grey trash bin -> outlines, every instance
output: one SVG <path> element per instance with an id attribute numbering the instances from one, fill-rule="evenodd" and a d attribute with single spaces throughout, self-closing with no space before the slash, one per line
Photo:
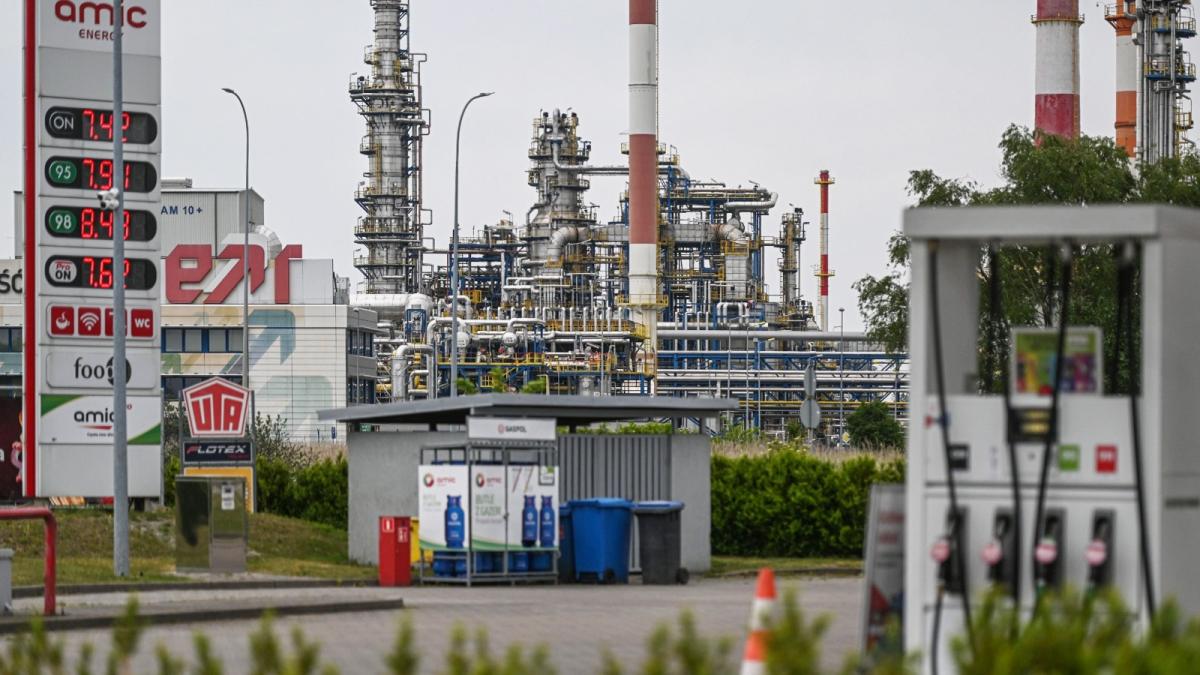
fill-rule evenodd
<path id="1" fill-rule="evenodd" d="M 640 549 L 639 562 L 642 572 L 642 584 L 657 585 L 687 584 L 690 573 L 681 565 L 681 513 L 685 506 L 683 502 L 663 501 L 636 502 L 632 510 L 637 518 Z"/>

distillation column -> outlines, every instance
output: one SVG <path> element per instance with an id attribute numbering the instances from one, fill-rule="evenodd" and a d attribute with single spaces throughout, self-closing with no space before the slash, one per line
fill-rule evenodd
<path id="1" fill-rule="evenodd" d="M 822 170 L 815 183 L 820 186 L 820 229 L 819 236 L 820 262 L 817 274 L 819 289 L 818 320 L 821 330 L 830 331 L 829 318 L 829 279 L 834 275 L 829 266 L 829 186 L 835 183 L 828 170 Z"/>
<path id="2" fill-rule="evenodd" d="M 657 0 L 629 0 L 630 31 L 629 144 L 629 301 L 636 321 L 645 331 L 644 354 L 646 372 L 652 377 L 656 367 L 657 353 L 658 291 L 657 258 L 659 202 L 657 176 L 658 67 L 657 50 Z M 651 394 L 656 389 L 651 378 Z"/>
<path id="3" fill-rule="evenodd" d="M 1051 134 L 1070 139 L 1077 139 L 1080 133 L 1079 58 L 1079 27 L 1082 23 L 1078 7 L 1078 0 L 1037 0 L 1037 13 L 1033 20 L 1037 33 L 1035 104 L 1035 129 L 1040 133 Z"/>
<path id="4" fill-rule="evenodd" d="M 422 109 L 420 70 L 425 55 L 412 53 L 409 48 L 409 3 L 403 0 L 370 0 L 375 13 L 374 43 L 366 48 L 363 61 L 372 66 L 370 76 L 353 75 L 349 86 L 351 98 L 368 126 L 359 151 L 369 157 L 369 168 L 354 197 L 366 214 L 355 227 L 355 243 L 365 248 L 365 255 L 355 255 L 355 265 L 366 278 L 360 290 L 368 295 L 393 296 L 420 291 L 423 253 L 421 144 L 429 126 Z M 372 306 L 383 310 L 386 302 L 373 302 Z"/>
<path id="5" fill-rule="evenodd" d="M 1136 0 L 1124 0 L 1106 8 L 1106 19 L 1116 30 L 1116 115 L 1115 120 L 1116 142 L 1131 158 L 1136 157 L 1137 151 L 1138 84 L 1140 77 L 1137 50 L 1133 35 L 1133 28 L 1136 23 Z"/>
<path id="6" fill-rule="evenodd" d="M 1138 138 L 1142 147 L 1142 160 L 1151 163 L 1177 155 L 1181 145 L 1186 142 L 1185 132 L 1192 127 L 1188 85 L 1196 79 L 1196 71 L 1182 46 L 1182 39 L 1195 37 L 1197 31 L 1190 0 L 1142 0 L 1139 5 L 1137 33 L 1141 52 L 1140 57 L 1142 95 L 1139 101 L 1141 114 Z"/>

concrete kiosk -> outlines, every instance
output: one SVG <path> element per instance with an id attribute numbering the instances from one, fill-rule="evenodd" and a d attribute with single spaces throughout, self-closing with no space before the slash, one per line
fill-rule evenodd
<path id="1" fill-rule="evenodd" d="M 381 515 L 418 516 L 418 471 L 421 447 L 466 442 L 468 418 L 548 419 L 572 429 L 594 423 L 663 419 L 699 421 L 700 425 L 737 406 L 729 400 L 638 397 L 553 396 L 520 394 L 488 394 L 444 399 L 362 406 L 320 412 L 320 419 L 346 423 L 353 429 L 348 436 L 349 486 L 349 556 L 358 563 L 377 563 L 376 526 Z M 682 515 L 682 565 L 695 573 L 711 569 L 710 439 L 706 433 L 659 435 L 612 435 L 568 434 L 558 436 L 562 502 L 593 497 L 621 497 L 632 500 L 669 500 L 687 503 Z M 636 535 L 631 553 L 636 563 L 638 550 Z"/>

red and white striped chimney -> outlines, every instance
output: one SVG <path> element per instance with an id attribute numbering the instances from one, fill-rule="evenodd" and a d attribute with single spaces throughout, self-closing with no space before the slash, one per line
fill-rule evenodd
<path id="1" fill-rule="evenodd" d="M 634 308 L 636 320 L 646 331 L 644 354 L 649 373 L 653 374 L 657 348 L 658 294 L 657 255 L 659 203 L 657 177 L 658 68 L 657 50 L 657 0 L 629 0 L 630 41 L 629 46 L 630 79 L 629 84 L 629 285 L 630 305 Z"/>
<path id="2" fill-rule="evenodd" d="M 819 283 L 818 321 L 821 329 L 826 331 L 830 330 L 829 319 L 829 279 L 834 275 L 829 266 L 829 187 L 837 181 L 831 178 L 829 170 L 822 170 L 816 182 L 820 187 L 820 231 L 819 235 L 820 265 L 817 275 Z"/>
<path id="3" fill-rule="evenodd" d="M 1106 19 L 1116 30 L 1116 111 L 1115 124 L 1117 145 L 1123 148 L 1130 157 L 1135 157 L 1137 150 L 1137 118 L 1138 114 L 1139 62 L 1138 52 L 1133 35 L 1133 28 L 1136 22 L 1136 0 L 1123 0 L 1110 8 L 1106 15 Z"/>
<path id="4" fill-rule="evenodd" d="M 1051 134 L 1070 139 L 1078 138 L 1080 131 L 1079 60 L 1079 27 L 1082 22 L 1079 13 L 1078 0 L 1037 0 L 1037 13 L 1033 21 L 1037 29 L 1035 130 L 1044 134 Z"/>

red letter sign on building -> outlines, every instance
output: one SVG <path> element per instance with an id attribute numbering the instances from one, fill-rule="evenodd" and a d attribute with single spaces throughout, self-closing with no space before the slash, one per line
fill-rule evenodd
<path id="1" fill-rule="evenodd" d="M 196 438 L 213 437 L 244 437 L 249 412 L 250 390 L 220 378 L 213 378 L 183 390 L 182 394 L 185 402 L 191 435 Z"/>

